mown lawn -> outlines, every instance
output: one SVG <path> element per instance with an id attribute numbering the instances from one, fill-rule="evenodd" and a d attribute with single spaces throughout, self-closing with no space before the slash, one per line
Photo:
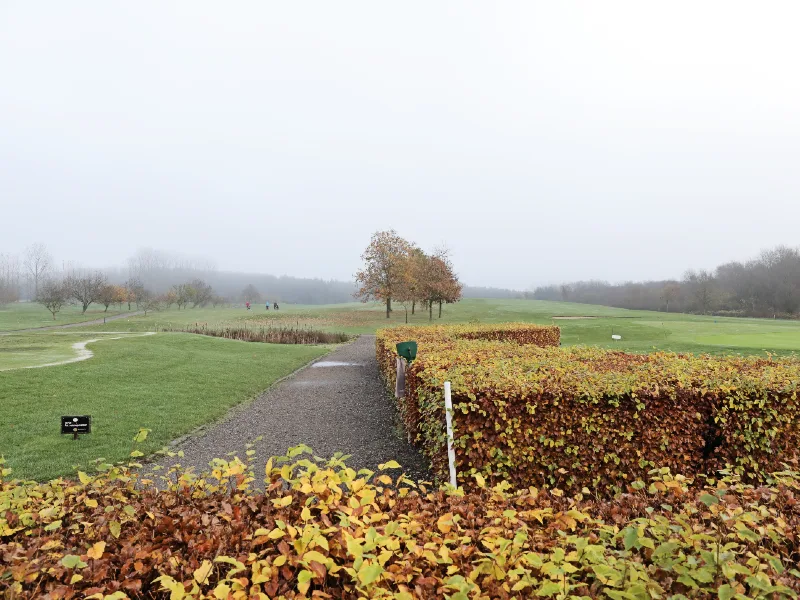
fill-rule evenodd
<path id="1" fill-rule="evenodd" d="M 60 366 L 0 372 L 0 405 L 2 412 L 0 431 L 0 450 L 17 476 L 41 480 L 71 473 L 75 464 L 85 468 L 92 460 L 101 457 L 111 462 L 126 458 L 132 449 L 132 438 L 140 428 L 153 429 L 141 450 L 152 452 L 203 424 L 219 419 L 231 407 L 257 395 L 279 379 L 330 350 L 324 346 L 298 346 L 251 343 L 184 334 L 158 334 L 153 336 L 96 342 L 90 346 L 96 355 L 89 360 Z M 76 441 L 59 433 L 60 415 L 91 414 L 94 432 Z"/>
<path id="2" fill-rule="evenodd" d="M 515 321 L 557 325 L 561 328 L 563 345 L 594 345 L 634 352 L 648 352 L 654 349 L 713 354 L 737 353 L 748 354 L 771 352 L 786 354 L 800 351 L 800 321 L 730 318 L 630 310 L 583 304 L 526 300 L 467 299 L 453 305 L 445 305 L 442 318 L 438 318 L 438 310 L 434 311 L 433 323 L 495 323 Z M 329 331 L 352 333 L 373 333 L 380 327 L 401 325 L 405 323 L 405 311 L 401 305 L 396 305 L 390 319 L 386 319 L 382 307 L 376 304 L 349 303 L 338 305 L 313 306 L 281 305 L 281 311 L 236 308 L 169 310 L 113 322 L 98 328 L 107 330 L 138 331 L 154 330 L 163 327 L 180 327 L 196 323 L 249 325 L 254 327 L 271 326 L 309 327 Z M 428 313 L 420 310 L 414 315 L 409 314 L 409 325 L 429 324 Z M 561 316 L 596 318 L 568 320 L 555 318 Z M 612 341 L 612 334 L 622 335 L 622 341 Z"/>
<path id="3" fill-rule="evenodd" d="M 28 302 L 0 305 L 0 332 L 67 324 L 95 320 L 128 312 L 126 303 L 121 309 L 116 305 L 111 305 L 106 313 L 104 306 L 93 304 L 87 309 L 86 313 L 82 313 L 82 306 L 68 305 L 63 307 L 54 320 L 52 315 L 42 304 Z M 136 311 L 134 306 L 131 311 Z"/>

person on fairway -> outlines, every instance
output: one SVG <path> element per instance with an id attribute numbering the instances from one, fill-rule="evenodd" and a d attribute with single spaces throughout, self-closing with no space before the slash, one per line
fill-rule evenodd
<path id="1" fill-rule="evenodd" d="M 270 304 L 268 300 L 265 305 L 266 310 L 268 311 L 270 307 Z"/>

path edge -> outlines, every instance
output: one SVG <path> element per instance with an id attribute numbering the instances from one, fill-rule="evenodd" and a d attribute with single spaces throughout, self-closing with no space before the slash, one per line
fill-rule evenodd
<path id="1" fill-rule="evenodd" d="M 290 373 L 276 380 L 252 397 L 241 402 L 231 407 L 224 415 L 217 419 L 204 424 L 197 427 L 191 431 L 169 442 L 163 449 L 173 450 L 192 438 L 199 437 L 209 428 L 225 422 L 237 415 L 240 411 L 245 409 L 271 390 L 284 381 L 293 377 L 313 364 L 323 359 L 328 355 L 337 349 L 353 343 L 363 335 L 359 334 L 350 340 L 336 345 L 320 356 L 313 359 L 302 365 Z M 150 458 L 160 455 L 158 450 L 148 457 L 145 462 L 150 462 Z"/>

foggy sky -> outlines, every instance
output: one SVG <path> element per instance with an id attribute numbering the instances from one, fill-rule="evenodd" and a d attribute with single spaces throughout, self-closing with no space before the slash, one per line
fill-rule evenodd
<path id="1" fill-rule="evenodd" d="M 428 250 L 446 241 L 464 282 L 524 289 L 536 283 L 592 278 L 613 280 L 679 277 L 686 268 L 712 267 L 727 260 L 745 259 L 778 242 L 797 246 L 800 211 L 800 37 L 796 33 L 800 7 L 797 3 L 483 2 L 81 2 L 0 0 L 0 252 L 20 252 L 29 242 L 44 241 L 58 258 L 95 266 L 121 264 L 141 246 L 213 258 L 220 269 L 350 280 L 372 231 L 391 227 Z"/>

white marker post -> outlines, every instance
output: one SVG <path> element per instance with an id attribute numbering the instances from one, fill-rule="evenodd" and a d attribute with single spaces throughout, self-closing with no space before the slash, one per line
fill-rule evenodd
<path id="1" fill-rule="evenodd" d="M 457 487 L 455 463 L 455 453 L 453 445 L 452 411 L 451 388 L 451 383 L 447 380 L 444 384 L 444 388 L 446 415 L 447 443 L 449 467 L 450 483 L 453 487 Z"/>

